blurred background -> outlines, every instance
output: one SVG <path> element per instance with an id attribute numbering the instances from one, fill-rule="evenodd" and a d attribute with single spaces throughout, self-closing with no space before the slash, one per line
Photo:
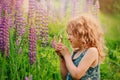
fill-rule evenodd
<path id="1" fill-rule="evenodd" d="M 65 33 L 66 25 L 67 23 L 70 18 L 80 14 L 84 12 L 85 13 L 91 13 L 100 21 L 101 25 L 104 30 L 105 34 L 105 40 L 108 51 L 106 54 L 105 61 L 101 64 L 100 68 L 101 80 L 120 80 L 120 36 L 119 38 L 120 32 L 120 0 L 0 0 L 0 80 L 62 80 L 61 78 L 59 66 L 59 59 L 51 45 L 53 44 L 51 42 L 55 37 L 57 41 L 58 40 L 60 35 L 64 36 L 63 37 L 63 43 L 68 46 L 70 51 L 72 50 L 67 39 L 66 32 Z"/>

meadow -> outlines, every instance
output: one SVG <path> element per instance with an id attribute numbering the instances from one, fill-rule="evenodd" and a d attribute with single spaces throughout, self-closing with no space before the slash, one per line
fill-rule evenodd
<path id="1" fill-rule="evenodd" d="M 49 43 L 47 47 L 41 47 L 40 42 L 37 42 L 37 56 L 36 63 L 32 65 L 29 64 L 29 60 L 28 55 L 29 52 L 28 47 L 28 42 L 27 38 L 28 34 L 27 32 L 22 39 L 23 39 L 22 44 L 23 42 L 24 46 L 22 46 L 22 53 L 20 54 L 17 53 L 14 38 L 14 30 L 10 30 L 10 53 L 9 58 L 5 58 L 7 57 L 3 56 L 0 54 L 0 80 L 24 80 L 26 76 L 27 77 L 32 77 L 33 80 L 61 80 L 60 72 L 59 67 L 59 59 L 54 50 L 51 46 L 51 41 L 53 37 L 62 34 L 63 38 L 63 43 L 65 43 L 69 48 L 71 51 L 71 47 L 69 45 L 66 34 L 65 29 L 66 24 L 64 23 L 65 24 L 58 22 L 52 23 L 52 21 L 49 25 Z M 100 65 L 102 66 L 100 68 L 101 72 L 101 80 L 119 80 L 120 78 L 120 57 L 120 47 L 119 26 L 119 19 L 116 15 L 115 17 L 108 15 L 110 16 L 101 13 L 100 15 L 100 19 L 102 24 L 105 29 L 105 36 L 106 44 L 108 49 L 108 53 L 106 53 L 106 57 L 104 63 Z"/>
<path id="2" fill-rule="evenodd" d="M 16 40 L 19 38 L 16 38 L 16 34 L 20 33 L 19 32 L 17 33 L 14 27 L 9 29 L 8 36 L 9 34 L 9 56 L 6 57 L 6 54 L 3 54 L 1 50 L 0 53 L 0 80 L 62 80 L 60 72 L 59 63 L 59 58 L 52 47 L 51 44 L 52 39 L 55 37 L 58 42 L 58 38 L 61 34 L 63 37 L 63 43 L 68 47 L 71 52 L 73 50 L 69 44 L 69 42 L 67 39 L 66 26 L 68 19 L 69 18 L 66 18 L 62 20 L 51 21 L 47 24 L 48 28 L 48 42 L 44 47 L 42 44 L 42 40 L 38 40 L 37 41 L 35 37 L 29 38 L 30 34 L 28 27 L 29 29 L 31 24 L 24 25 L 27 29 L 22 37 L 20 37 L 21 39 L 18 47 L 16 44 Z M 119 80 L 120 78 L 120 36 L 119 38 L 120 32 L 120 22 L 119 24 L 120 15 L 113 15 L 100 12 L 99 17 L 101 24 L 101 25 L 104 30 L 105 36 L 104 36 L 107 48 L 107 51 L 106 56 L 104 61 L 100 66 L 100 70 L 101 80 Z M 35 49 L 36 53 L 35 55 L 36 57 L 31 64 L 30 57 L 30 49 L 31 51 L 30 44 L 30 39 L 32 40 L 34 38 L 36 40 L 34 45 L 35 45 Z M 30 15 L 31 20 L 29 22 L 33 23 L 32 19 L 33 19 Z M 41 26 L 46 26 L 45 24 Z M 34 31 L 32 31 L 33 33 L 34 35 Z M 37 37 L 38 38 L 40 35 L 37 36 Z M 37 23 L 34 24 L 38 25 Z M 1 26 L 0 29 L 2 29 Z M 45 37 L 42 35 L 41 35 L 41 36 Z"/>

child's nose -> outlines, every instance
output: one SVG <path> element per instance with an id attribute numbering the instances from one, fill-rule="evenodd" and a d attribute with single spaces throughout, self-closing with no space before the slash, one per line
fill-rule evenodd
<path id="1" fill-rule="evenodd" d="M 68 40 L 70 40 L 70 36 L 68 36 Z"/>

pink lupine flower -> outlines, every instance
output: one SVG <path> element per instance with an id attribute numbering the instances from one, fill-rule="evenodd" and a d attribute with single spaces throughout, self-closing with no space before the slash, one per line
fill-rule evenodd
<path id="1" fill-rule="evenodd" d="M 29 56 L 30 64 L 34 64 L 36 61 L 36 32 L 34 27 L 33 26 L 33 25 L 30 26 L 29 35 Z"/>
<path id="2" fill-rule="evenodd" d="M 32 76 L 31 74 L 28 78 L 26 75 L 25 80 L 32 80 Z"/>
<path id="3" fill-rule="evenodd" d="M 27 77 L 25 77 L 25 80 L 29 80 L 29 78 Z"/>

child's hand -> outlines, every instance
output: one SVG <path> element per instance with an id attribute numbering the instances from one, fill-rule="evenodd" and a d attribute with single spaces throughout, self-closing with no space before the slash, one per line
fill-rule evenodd
<path id="1" fill-rule="evenodd" d="M 65 45 L 61 43 L 57 43 L 56 46 L 56 51 L 60 52 L 58 53 L 61 54 L 64 58 L 64 56 L 69 55 L 69 53 L 68 49 Z"/>
<path id="2" fill-rule="evenodd" d="M 58 44 L 55 39 L 54 37 L 51 43 L 51 45 L 55 50 L 55 51 L 59 57 L 63 59 L 61 48 L 58 49 L 57 46 L 59 46 L 59 43 L 61 46 L 62 42 L 62 36 L 60 34 Z M 64 51 L 63 50 L 63 52 L 64 52 Z"/>
<path id="3" fill-rule="evenodd" d="M 55 50 L 55 51 L 60 58 L 64 58 L 63 57 L 60 53 L 59 50 L 56 49 L 56 46 L 57 44 L 54 38 L 53 39 L 51 43 L 51 45 Z M 60 42 L 60 41 L 59 40 L 59 42 Z"/>
<path id="4" fill-rule="evenodd" d="M 59 51 L 55 51 L 60 58 L 63 59 L 63 57 Z"/>
<path id="5" fill-rule="evenodd" d="M 57 42 L 56 43 L 55 37 L 55 35 L 51 42 L 52 49 L 53 47 L 55 50 L 56 46 Z M 60 34 L 58 43 L 62 43 L 62 36 Z"/>

